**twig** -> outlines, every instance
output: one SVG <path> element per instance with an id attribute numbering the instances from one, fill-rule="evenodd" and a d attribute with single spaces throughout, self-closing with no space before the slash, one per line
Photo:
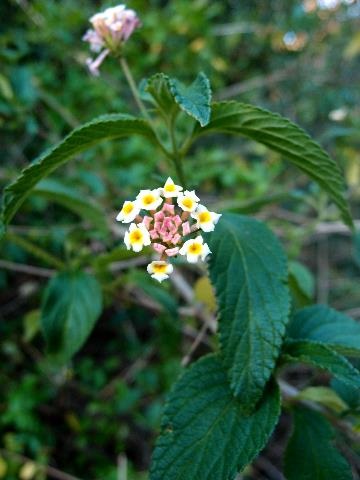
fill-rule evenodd
<path id="1" fill-rule="evenodd" d="M 128 269 L 128 268 L 145 265 L 145 264 L 149 263 L 150 259 L 148 256 L 140 256 L 142 257 L 137 257 L 121 261 L 115 262 L 114 262 L 110 265 L 110 269 L 112 272 L 116 272 Z"/>
<path id="2" fill-rule="evenodd" d="M 117 479 L 120 480 L 127 480 L 128 476 L 127 474 L 128 470 L 128 464 L 126 455 L 122 454 L 118 456 L 118 466 Z"/>
<path id="3" fill-rule="evenodd" d="M 328 237 L 320 238 L 317 244 L 317 302 L 323 304 L 328 304 L 329 282 L 329 260 Z"/>
<path id="4" fill-rule="evenodd" d="M 34 464 L 38 470 L 44 471 L 49 476 L 56 479 L 61 480 L 81 480 L 80 478 L 66 473 L 53 467 L 48 465 L 44 465 L 40 464 L 25 456 L 14 452 L 9 451 L 5 449 L 0 449 L 0 453 L 5 457 L 12 458 L 22 463 L 30 462 Z"/>
<path id="5" fill-rule="evenodd" d="M 192 354 L 194 353 L 198 346 L 202 343 L 207 331 L 209 327 L 208 323 L 204 322 L 201 329 L 200 330 L 194 340 L 189 350 L 182 360 L 181 363 L 182 366 L 185 367 L 190 363 Z"/>
<path id="6" fill-rule="evenodd" d="M 9 270 L 28 274 L 37 276 L 48 277 L 52 277 L 56 272 L 55 270 L 44 268 L 42 268 L 30 265 L 17 263 L 5 260 L 0 260 L 0 268 L 3 268 Z"/>
<path id="7" fill-rule="evenodd" d="M 276 480 L 284 480 L 284 476 L 283 475 L 266 457 L 262 456 L 261 456 L 257 458 L 255 462 L 255 466 L 258 465 L 258 467 L 265 471 L 265 472 L 271 476 L 271 479 Z"/>

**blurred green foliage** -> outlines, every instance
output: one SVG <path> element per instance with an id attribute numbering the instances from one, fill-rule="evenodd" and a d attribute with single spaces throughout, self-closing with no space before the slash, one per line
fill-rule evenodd
<path id="1" fill-rule="evenodd" d="M 0 269 L 0 479 L 47 479 L 47 464 L 84 479 L 116 480 L 118 470 L 126 467 L 129 480 L 145 480 L 153 441 L 158 428 L 164 398 L 180 370 L 180 362 L 197 324 L 190 312 L 185 321 L 189 334 L 184 338 L 182 321 L 176 315 L 179 299 L 169 286 L 158 288 L 137 268 L 112 274 L 106 267 L 110 262 L 127 260 L 132 256 L 119 247 L 117 238 L 92 220 L 80 199 L 90 199 L 96 205 L 97 219 L 108 217 L 110 223 L 123 201 L 145 185 L 157 184 L 168 172 L 164 159 L 137 138 L 126 141 L 110 142 L 83 154 L 38 188 L 24 204 L 0 249 L 3 261 L 52 268 L 60 258 L 85 267 L 91 262 L 103 284 L 105 311 L 86 345 L 67 368 L 57 369 L 43 356 L 44 346 L 40 333 L 38 309 L 46 282 L 40 276 Z M 138 12 L 143 24 L 126 46 L 128 59 L 137 82 L 159 70 L 189 82 L 200 69 L 210 77 L 215 99 L 235 98 L 277 111 L 302 125 L 341 163 L 349 185 L 348 194 L 356 219 L 360 213 L 359 100 L 360 63 L 359 10 L 358 2 L 345 2 L 333 9 L 317 8 L 315 1 L 274 0 L 270 2 L 221 0 L 133 0 L 127 4 Z M 62 138 L 70 129 L 103 113 L 136 111 L 118 64 L 110 59 L 103 65 L 101 78 L 93 78 L 86 72 L 87 45 L 81 41 L 91 15 L 112 2 L 29 0 L 3 0 L 0 5 L 0 107 L 1 151 L 0 182 L 3 187 L 39 153 Z M 292 263 L 293 294 L 298 304 L 306 304 L 315 291 L 318 300 L 359 315 L 359 268 L 352 255 L 351 240 L 335 222 L 339 216 L 322 192 L 308 180 L 260 145 L 219 136 L 216 141 L 205 139 L 186 161 L 185 168 L 192 173 L 193 183 L 214 207 L 259 215 L 268 220 L 281 235 L 293 260 L 300 258 L 307 268 Z M 140 297 L 160 303 L 163 313 L 159 314 L 136 301 Z M 64 189 L 78 199 L 70 204 L 60 200 Z M 325 222 L 332 235 L 323 234 Z M 190 280 L 199 278 L 199 273 L 190 273 Z M 316 276 L 315 290 L 311 272 Z"/>

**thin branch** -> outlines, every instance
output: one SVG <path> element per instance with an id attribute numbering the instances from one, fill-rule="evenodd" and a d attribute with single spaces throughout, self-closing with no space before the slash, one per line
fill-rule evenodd
<path id="1" fill-rule="evenodd" d="M 42 268 L 30 265 L 17 263 L 5 260 L 0 260 L 0 268 L 4 268 L 4 269 L 27 274 L 44 277 L 52 277 L 56 272 L 55 270 L 44 268 Z"/>
<path id="2" fill-rule="evenodd" d="M 45 472 L 49 477 L 54 478 L 60 480 L 81 480 L 80 478 L 66 473 L 60 470 L 49 465 L 43 465 L 34 461 L 31 459 L 23 455 L 3 449 L 0 449 L 0 453 L 4 456 L 8 458 L 12 458 L 22 463 L 32 462 L 36 466 L 37 470 L 41 470 Z"/>

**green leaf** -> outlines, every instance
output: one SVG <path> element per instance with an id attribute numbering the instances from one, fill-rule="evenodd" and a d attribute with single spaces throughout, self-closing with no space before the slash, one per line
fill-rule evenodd
<path id="1" fill-rule="evenodd" d="M 199 73 L 194 82 L 188 87 L 185 86 L 176 79 L 171 79 L 170 88 L 175 100 L 181 109 L 200 123 L 201 127 L 203 127 L 209 123 L 211 111 L 211 89 L 209 80 L 204 73 Z"/>
<path id="2" fill-rule="evenodd" d="M 360 387 L 360 373 L 346 358 L 332 350 L 327 345 L 311 341 L 291 341 L 285 343 L 283 351 L 283 358 L 287 361 L 293 363 L 305 363 L 326 370 L 336 378 L 350 385 Z"/>
<path id="3" fill-rule="evenodd" d="M 74 130 L 62 141 L 54 147 L 45 152 L 30 165 L 24 169 L 16 180 L 5 188 L 3 197 L 2 212 L 2 221 L 5 225 L 8 224 L 25 199 L 38 182 L 47 176 L 56 169 L 65 163 L 73 156 L 91 147 L 104 140 L 115 139 L 125 136 L 138 134 L 147 138 L 152 142 L 156 143 L 155 135 L 148 123 L 144 120 L 138 119 L 129 115 L 117 114 L 113 114 L 100 117 Z"/>
<path id="4" fill-rule="evenodd" d="M 39 182 L 33 190 L 33 194 L 41 196 L 61 205 L 77 214 L 84 219 L 91 222 L 99 228 L 105 231 L 106 227 L 106 218 L 105 213 L 100 206 L 96 204 L 92 198 L 84 196 L 75 189 L 68 186 L 57 180 L 51 179 L 46 179 Z"/>
<path id="5" fill-rule="evenodd" d="M 301 306 L 308 305 L 311 301 L 314 295 L 314 279 L 311 273 L 305 266 L 300 263 L 296 261 L 290 261 L 289 264 L 289 286 L 292 293 L 296 301 L 297 305 Z"/>
<path id="6" fill-rule="evenodd" d="M 296 313 L 292 319 L 288 327 L 287 336 L 292 339 L 301 340 L 309 340 L 318 341 L 329 345 L 333 349 L 342 354 L 356 357 L 360 357 L 360 323 L 345 315 L 335 310 L 323 305 L 317 305 L 311 307 L 305 308 Z"/>
<path id="7" fill-rule="evenodd" d="M 253 407 L 261 395 L 266 383 L 270 377 L 278 356 L 288 318 L 289 306 L 289 293 L 286 285 L 287 275 L 287 268 L 285 256 L 281 246 L 277 239 L 265 225 L 255 219 L 235 214 L 224 214 L 209 239 L 212 255 L 210 261 L 210 278 L 215 288 L 219 311 L 219 329 L 222 353 L 229 375 L 231 387 L 246 408 Z"/>
<path id="8" fill-rule="evenodd" d="M 62 272 L 50 280 L 45 291 L 42 304 L 41 323 L 44 336 L 47 343 L 48 352 L 56 361 L 65 362 L 81 348 L 91 332 L 102 310 L 102 298 L 101 289 L 95 278 L 87 273 L 79 272 Z"/>
<path id="9" fill-rule="evenodd" d="M 212 105 L 211 122 L 205 127 L 201 129 L 196 125 L 194 133 L 195 137 L 206 134 L 217 132 L 228 134 L 239 134 L 252 139 L 267 146 L 271 149 L 282 154 L 286 159 L 294 164 L 319 184 L 328 194 L 340 210 L 345 223 L 352 226 L 352 220 L 348 205 L 343 194 L 345 186 L 342 173 L 336 162 L 315 142 L 310 138 L 306 132 L 296 125 L 279 115 L 254 106 L 233 101 L 231 102 L 220 102 Z"/>
<path id="10" fill-rule="evenodd" d="M 147 79 L 144 89 L 146 93 L 150 94 L 155 103 L 160 110 L 164 116 L 173 117 L 175 113 L 179 111 L 179 105 L 175 102 L 174 97 L 171 91 L 171 81 L 170 77 L 162 73 L 158 73 Z"/>
<path id="11" fill-rule="evenodd" d="M 161 73 L 153 76 L 148 80 L 145 90 L 150 93 L 157 105 L 164 114 L 171 117 L 179 108 L 199 122 L 201 126 L 207 125 L 210 119 L 211 109 L 211 89 L 209 80 L 204 73 L 200 73 L 195 80 L 189 87 L 185 86 L 177 79 L 168 77 L 167 75 Z"/>
<path id="12" fill-rule="evenodd" d="M 352 475 L 350 466 L 333 444 L 335 436 L 335 432 L 330 424 L 321 414 L 302 407 L 298 407 L 294 409 L 294 429 L 285 454 L 285 468 L 284 472 L 287 480 L 327 480 L 331 479 L 342 480 L 352 480 Z"/>
<path id="13" fill-rule="evenodd" d="M 216 355 L 209 355 L 194 364 L 187 370 L 176 384 L 167 402 L 162 423 L 162 432 L 156 444 L 150 471 L 150 480 L 233 480 L 238 472 L 251 462 L 264 447 L 277 423 L 280 412 L 280 401 L 278 388 L 274 385 L 270 385 L 254 413 L 248 416 L 243 413 L 241 402 L 233 396 L 228 383 L 227 376 L 221 361 Z"/>
<path id="14" fill-rule="evenodd" d="M 332 379 L 331 386 L 342 399 L 349 405 L 351 409 L 359 409 L 360 405 L 360 389 L 340 381 L 337 379 Z"/>

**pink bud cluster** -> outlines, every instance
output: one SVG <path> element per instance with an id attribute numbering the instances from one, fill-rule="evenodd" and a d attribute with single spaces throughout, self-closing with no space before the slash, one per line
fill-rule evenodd
<path id="1" fill-rule="evenodd" d="M 119 55 L 124 42 L 126 42 L 136 28 L 140 27 L 140 21 L 134 10 L 127 9 L 125 5 L 120 5 L 106 9 L 104 12 L 98 13 L 89 18 L 93 28 L 88 30 L 83 37 L 83 40 L 88 42 L 92 51 L 99 53 L 98 57 L 94 59 L 90 58 L 87 59 L 87 64 L 91 73 L 97 77 L 99 74 L 99 67 L 109 53 Z"/>

